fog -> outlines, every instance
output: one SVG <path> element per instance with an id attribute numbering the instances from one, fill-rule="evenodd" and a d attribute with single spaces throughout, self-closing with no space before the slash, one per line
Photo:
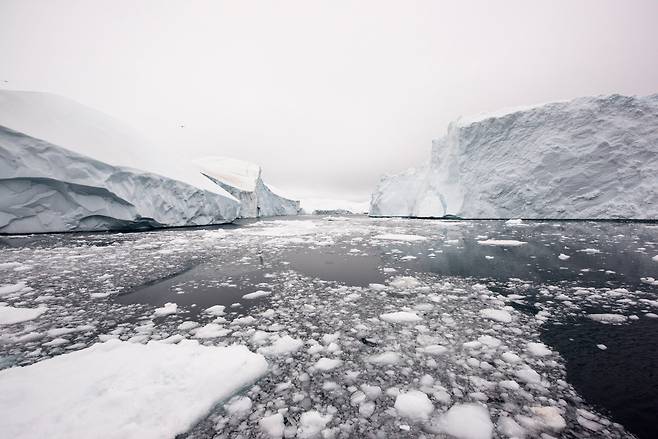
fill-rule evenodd
<path id="1" fill-rule="evenodd" d="M 292 194 L 365 199 L 383 173 L 402 171 L 427 159 L 432 138 L 441 137 L 451 119 L 503 108 L 582 96 L 614 93 L 646 95 L 658 92 L 658 4 L 655 0 L 521 1 L 276 1 L 0 1 L 0 88 L 45 91 L 60 94 L 124 120 L 155 142 L 163 151 L 190 157 L 225 155 L 261 163 L 265 179 Z"/>

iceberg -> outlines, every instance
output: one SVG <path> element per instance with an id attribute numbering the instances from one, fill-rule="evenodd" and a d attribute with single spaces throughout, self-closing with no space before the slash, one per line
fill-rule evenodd
<path id="1" fill-rule="evenodd" d="M 227 157 L 206 157 L 195 161 L 201 173 L 213 182 L 239 200 L 241 204 L 239 218 L 255 218 L 269 216 L 298 215 L 300 211 L 300 202 L 276 194 L 262 179 L 262 170 L 260 166 L 249 162 Z"/>
<path id="2" fill-rule="evenodd" d="M 224 195 L 204 190 L 177 180 L 130 168 L 114 166 L 10 129 L 0 125 L 0 233 L 27 233 L 135 229 L 146 229 L 160 227 L 204 225 L 231 222 L 237 217 L 240 203 L 228 194 Z"/>
<path id="3" fill-rule="evenodd" d="M 582 98 L 458 120 L 450 124 L 444 138 L 433 141 L 430 161 L 423 166 L 394 175 L 385 175 L 371 195 L 370 216 L 431 217 L 459 216 L 469 218 L 509 218 L 604 219 L 611 218 L 658 219 L 658 133 L 658 94 L 643 97 L 614 95 Z"/>

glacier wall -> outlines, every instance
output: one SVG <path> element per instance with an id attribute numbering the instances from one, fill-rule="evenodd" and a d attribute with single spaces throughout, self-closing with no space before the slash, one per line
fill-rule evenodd
<path id="1" fill-rule="evenodd" d="M 554 103 L 494 117 L 484 117 L 451 123 L 445 138 L 433 141 L 431 158 L 426 165 L 398 174 L 383 177 L 372 195 L 370 216 L 439 217 L 450 214 L 470 218 L 619 218 L 658 219 L 658 95 L 635 97 L 613 95 L 576 99 L 571 101 Z"/>
<path id="2" fill-rule="evenodd" d="M 169 178 L 129 168 L 113 166 L 10 129 L 0 125 L 0 233 L 22 233 L 151 228 L 155 227 L 204 225 L 231 222 L 238 216 L 239 201 Z"/>

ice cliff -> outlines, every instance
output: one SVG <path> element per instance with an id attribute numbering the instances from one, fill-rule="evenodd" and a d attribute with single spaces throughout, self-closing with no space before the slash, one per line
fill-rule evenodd
<path id="1" fill-rule="evenodd" d="M 370 216 L 440 217 L 448 214 L 471 218 L 619 218 L 658 219 L 658 95 L 639 97 L 613 95 L 607 96 L 580 98 L 571 101 L 553 103 L 499 115 L 459 120 L 451 124 L 444 138 L 433 141 L 431 159 L 423 166 L 398 174 L 383 177 L 372 195 Z"/>
<path id="2" fill-rule="evenodd" d="M 23 233 L 86 230 L 103 230 L 202 225 L 230 222 L 239 216 L 295 215 L 300 208 L 297 202 L 275 195 L 260 177 L 260 168 L 255 165 L 246 164 L 256 174 L 249 176 L 254 187 L 244 192 L 211 176 L 225 177 L 235 170 L 235 163 L 245 163 L 233 159 L 233 167 L 219 172 L 216 165 L 204 176 L 196 162 L 181 157 L 180 151 L 169 151 L 151 143 L 135 130 L 108 115 L 61 96 L 42 92 L 0 90 L 0 233 Z M 214 161 L 205 159 L 200 162 L 210 166 L 218 164 Z"/>
<path id="3" fill-rule="evenodd" d="M 188 184 L 155 174 L 124 167 L 113 166 L 10 129 L 0 126 L 0 233 L 20 233 L 151 228 L 155 227 L 203 225 L 231 222 L 236 218 L 239 208 L 239 201 L 219 194 L 203 190 Z"/>
<path id="4" fill-rule="evenodd" d="M 269 186 L 265 184 L 261 177 L 262 171 L 259 165 L 236 159 L 224 157 L 207 157 L 195 161 L 201 173 L 239 200 L 241 204 L 239 216 L 243 218 L 252 218 L 268 216 L 297 215 L 300 211 L 300 202 L 276 194 Z"/>

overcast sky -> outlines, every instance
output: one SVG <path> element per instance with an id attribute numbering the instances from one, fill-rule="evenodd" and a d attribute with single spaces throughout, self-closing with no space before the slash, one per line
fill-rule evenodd
<path id="1" fill-rule="evenodd" d="M 432 139 L 443 135 L 449 122 L 462 115 L 579 96 L 615 93 L 644 95 L 658 92 L 658 0 L 438 1 L 331 0 L 221 1 L 118 1 L 0 0 L 0 87 L 58 93 L 122 119 L 155 140 L 164 149 L 178 149 L 184 156 L 226 155 L 261 163 L 266 181 L 301 194 L 366 198 L 382 173 L 397 172 L 428 159 Z"/>

